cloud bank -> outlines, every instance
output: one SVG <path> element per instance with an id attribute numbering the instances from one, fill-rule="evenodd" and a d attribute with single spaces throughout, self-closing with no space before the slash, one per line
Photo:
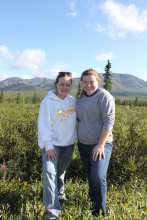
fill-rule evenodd
<path id="1" fill-rule="evenodd" d="M 109 53 L 103 53 L 99 55 L 98 56 L 97 54 L 95 59 L 98 61 L 101 61 L 112 60 L 116 58 L 116 56 L 111 52 L 107 52 Z"/>
<path id="2" fill-rule="evenodd" d="M 61 62 L 56 64 L 53 68 L 45 70 L 42 70 L 38 67 L 41 65 L 44 63 L 45 63 L 45 57 L 46 59 L 45 51 L 39 49 L 37 50 L 30 50 L 28 49 L 21 52 L 19 51 L 14 51 L 10 52 L 8 48 L 2 45 L 0 45 L 0 55 L 1 65 L 3 65 L 3 62 L 7 64 L 6 65 L 9 67 L 7 69 L 11 71 L 14 70 L 18 70 L 18 73 L 11 73 L 1 72 L 0 75 L 0 81 L 11 77 L 19 77 L 24 79 L 36 77 L 44 77 L 52 79 L 55 79 L 59 71 L 68 71 L 71 69 L 71 65 Z M 31 70 L 31 74 L 30 72 L 28 77 L 26 74 L 24 74 L 20 73 L 19 70 L 23 70 L 21 69 L 26 69 Z M 77 77 L 77 73 L 71 71 L 73 75 L 73 77 Z"/>
<path id="3" fill-rule="evenodd" d="M 107 0 L 107 1 L 99 5 L 99 8 L 102 10 L 103 14 L 107 15 L 108 21 L 108 35 L 111 37 L 123 37 L 128 32 L 135 34 L 141 33 L 147 30 L 147 10 L 142 10 L 138 8 L 133 4 L 128 5 L 124 5 L 113 1 L 114 0 Z M 97 31 L 101 31 L 101 28 L 100 30 L 98 29 Z"/>
<path id="4" fill-rule="evenodd" d="M 2 45 L 1 47 L 0 45 L 0 51 L 1 57 L 8 61 L 11 61 L 12 63 L 12 65 L 9 64 L 9 69 L 13 69 L 18 70 L 24 68 L 26 68 L 32 71 L 36 72 L 38 70 L 39 66 L 40 65 L 44 63 L 45 61 L 46 56 L 45 55 L 45 51 L 39 49 L 37 50 L 30 50 L 28 49 L 24 51 L 20 52 L 21 51 L 16 51 L 10 52 L 8 48 Z"/>
<path id="5" fill-rule="evenodd" d="M 75 2 L 71 2 L 69 5 L 69 7 L 72 12 L 70 12 L 66 13 L 66 17 L 67 16 L 77 17 L 77 10 L 75 8 L 76 3 Z"/>

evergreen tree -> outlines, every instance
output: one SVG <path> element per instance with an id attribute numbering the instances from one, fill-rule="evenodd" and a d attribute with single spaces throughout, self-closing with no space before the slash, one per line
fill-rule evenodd
<path id="1" fill-rule="evenodd" d="M 0 97 L 0 103 L 3 103 L 4 101 L 4 94 L 2 89 Z"/>
<path id="2" fill-rule="evenodd" d="M 20 94 L 19 92 L 16 100 L 16 103 L 19 104 L 21 103 L 21 99 Z"/>
<path id="3" fill-rule="evenodd" d="M 120 104 L 120 99 L 118 98 L 119 99 L 115 98 L 116 100 L 116 104 L 120 105 L 121 103 Z"/>
<path id="4" fill-rule="evenodd" d="M 35 104 L 38 102 L 36 93 L 34 93 L 34 97 L 33 98 L 32 103 Z"/>
<path id="5" fill-rule="evenodd" d="M 8 102 L 11 103 L 11 98 L 10 99 L 9 97 Z"/>
<path id="6" fill-rule="evenodd" d="M 28 103 L 28 97 L 26 97 L 25 102 L 27 105 Z"/>
<path id="7" fill-rule="evenodd" d="M 126 100 L 124 100 L 123 105 L 127 105 Z"/>
<path id="8" fill-rule="evenodd" d="M 111 80 L 112 74 L 110 72 L 111 66 L 111 64 L 108 59 L 108 63 L 105 67 L 105 74 L 103 74 L 104 78 L 104 83 L 103 88 L 109 91 L 109 93 L 112 88 L 112 84 Z"/>
<path id="9" fill-rule="evenodd" d="M 134 106 L 138 106 L 138 99 L 137 96 L 134 102 Z"/>
<path id="10" fill-rule="evenodd" d="M 77 99 L 81 93 L 82 92 L 81 85 L 79 82 L 78 89 L 77 93 L 75 97 Z"/>

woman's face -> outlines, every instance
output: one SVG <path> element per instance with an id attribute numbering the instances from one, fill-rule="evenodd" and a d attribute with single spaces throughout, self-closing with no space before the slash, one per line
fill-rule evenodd
<path id="1" fill-rule="evenodd" d="M 98 82 L 95 76 L 96 75 L 84 75 L 82 79 L 82 87 L 85 92 L 89 95 L 91 95 L 95 92 L 98 87 Z"/>
<path id="2" fill-rule="evenodd" d="M 56 85 L 57 90 L 57 94 L 59 98 L 64 99 L 70 91 L 71 85 L 71 77 L 66 75 L 64 76 L 59 78 L 58 83 Z"/>

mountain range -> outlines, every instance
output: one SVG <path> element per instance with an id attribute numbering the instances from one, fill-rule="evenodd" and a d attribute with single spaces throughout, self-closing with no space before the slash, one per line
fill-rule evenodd
<path id="1" fill-rule="evenodd" d="M 132 75 L 128 74 L 122 74 L 112 73 L 112 87 L 111 94 L 115 96 L 132 96 L 136 97 L 140 96 L 144 97 L 147 96 L 147 82 Z M 0 81 L 0 90 L 7 91 L 47 91 L 51 89 L 54 89 L 54 80 L 47 78 L 42 78 L 22 79 L 17 77 L 13 77 Z M 74 78 L 72 87 L 71 92 L 73 94 L 77 94 L 78 84 L 81 83 L 80 78 Z M 99 76 L 101 80 L 98 86 L 102 88 L 103 82 L 103 73 L 100 73 Z"/>

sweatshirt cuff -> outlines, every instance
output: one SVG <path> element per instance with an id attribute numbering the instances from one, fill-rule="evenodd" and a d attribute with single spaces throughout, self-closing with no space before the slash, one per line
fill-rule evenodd
<path id="1" fill-rule="evenodd" d="M 53 145 L 46 145 L 45 147 L 45 151 L 51 150 L 55 148 L 54 147 Z"/>
<path id="2" fill-rule="evenodd" d="M 109 125 L 104 125 L 102 129 L 105 130 L 109 131 L 110 133 L 112 130 L 113 126 Z"/>

